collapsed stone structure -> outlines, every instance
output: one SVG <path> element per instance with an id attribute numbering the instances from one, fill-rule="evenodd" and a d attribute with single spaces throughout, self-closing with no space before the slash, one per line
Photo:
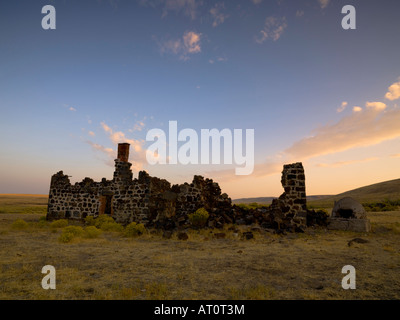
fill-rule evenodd
<path id="1" fill-rule="evenodd" d="M 272 204 L 268 207 L 249 210 L 245 210 L 237 206 L 233 207 L 235 220 L 237 224 L 251 224 L 255 223 L 265 228 L 283 231 L 302 232 L 310 224 L 316 224 L 316 221 L 310 219 L 315 212 L 307 210 L 305 179 L 303 164 L 299 163 L 284 165 L 282 173 L 281 183 L 284 189 L 284 193 L 277 199 L 273 199 Z"/>
<path id="2" fill-rule="evenodd" d="M 131 222 L 143 223 L 147 227 L 154 227 L 168 230 L 188 226 L 188 215 L 203 207 L 209 212 L 208 227 L 222 227 L 225 223 L 248 224 L 258 224 L 263 227 L 281 230 L 296 231 L 302 231 L 310 222 L 310 218 L 314 212 L 308 211 L 306 205 L 305 175 L 303 165 L 299 163 L 284 165 L 281 182 L 285 192 L 277 199 L 273 200 L 271 206 L 254 210 L 245 209 L 233 204 L 227 194 L 221 192 L 219 185 L 211 179 L 206 179 L 201 176 L 194 176 L 192 182 L 179 185 L 172 185 L 166 180 L 150 176 L 146 171 L 140 171 L 137 178 L 133 179 L 131 168 L 132 164 L 128 162 L 129 154 L 129 144 L 123 143 L 118 145 L 118 155 L 115 161 L 115 169 L 112 181 L 103 178 L 101 182 L 96 182 L 89 178 L 85 178 L 82 182 L 71 184 L 68 176 L 61 171 L 53 175 L 51 179 L 48 206 L 47 219 L 70 219 L 83 220 L 87 216 L 110 215 L 119 223 L 125 225 Z"/>
<path id="3" fill-rule="evenodd" d="M 149 226 L 162 227 L 166 229 L 170 229 L 183 224 L 187 221 L 187 215 L 202 207 L 210 213 L 210 220 L 216 220 L 215 224 L 223 223 L 221 216 L 225 220 L 232 221 L 231 200 L 226 194 L 222 194 L 219 185 L 211 179 L 205 179 L 200 176 L 195 176 L 191 184 L 185 183 L 181 185 L 171 185 L 168 181 L 150 176 L 146 171 L 140 171 L 137 178 L 133 179 L 131 168 L 132 164 L 128 162 L 129 154 L 129 144 L 123 143 L 118 145 L 118 156 L 115 162 L 115 169 L 113 179 L 107 181 L 104 177 L 101 182 L 96 182 L 89 178 L 85 178 L 82 182 L 71 184 L 68 176 L 61 171 L 51 177 L 47 216 L 47 220 L 60 219 L 70 219 L 83 220 L 87 216 L 97 216 L 103 214 L 107 214 L 113 217 L 117 222 L 125 225 L 133 221 Z"/>
<path id="4" fill-rule="evenodd" d="M 334 207 L 332 210 L 331 216 L 328 222 L 328 229 L 337 230 L 346 230 L 360 232 L 369 232 L 371 229 L 370 221 L 367 219 L 367 215 L 365 210 L 363 206 L 357 201 L 350 197 L 346 197 L 334 202 Z"/>
<path id="5" fill-rule="evenodd" d="M 284 193 L 277 199 L 274 199 L 269 209 L 269 218 L 278 225 L 278 229 L 280 229 L 282 223 L 286 227 L 293 227 L 297 228 L 306 226 L 307 210 L 304 169 L 301 163 L 293 163 L 295 164 L 284 165 L 282 173 L 281 183 L 284 189 Z"/>

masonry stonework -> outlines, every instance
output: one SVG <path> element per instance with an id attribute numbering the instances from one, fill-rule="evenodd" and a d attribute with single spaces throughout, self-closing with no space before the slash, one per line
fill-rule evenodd
<path id="1" fill-rule="evenodd" d="M 129 144 L 124 143 L 118 145 L 118 157 L 115 161 L 115 169 L 112 181 L 103 178 L 101 182 L 95 182 L 89 178 L 85 178 L 82 182 L 71 184 L 68 176 L 61 171 L 52 176 L 50 186 L 47 219 L 51 220 L 64 218 L 82 220 L 89 216 L 97 216 L 103 214 L 107 214 L 113 217 L 116 221 L 124 225 L 134 221 L 150 226 L 162 227 L 168 229 L 187 223 L 187 216 L 203 206 L 210 214 L 211 220 L 218 224 L 221 216 L 225 216 L 224 220 L 234 220 L 228 216 L 231 215 L 231 200 L 226 194 L 222 194 L 219 185 L 211 179 L 205 179 L 200 176 L 194 176 L 192 183 L 185 183 L 181 185 L 171 185 L 168 181 L 150 176 L 146 171 L 140 171 L 137 178 L 133 179 L 131 168 L 132 164 L 128 162 L 129 152 Z M 220 221 L 221 225 L 226 221 Z"/>
<path id="2" fill-rule="evenodd" d="M 303 166 L 301 162 L 285 165 L 284 166 L 282 173 L 281 183 L 284 189 L 284 193 L 277 199 L 273 200 L 271 205 L 268 209 L 266 222 L 270 224 L 270 227 L 273 227 L 277 229 L 297 229 L 306 227 L 307 209 L 305 179 L 305 175 Z"/>
<path id="3" fill-rule="evenodd" d="M 112 181 L 104 178 L 98 183 L 88 177 L 72 185 L 67 175 L 60 171 L 52 176 L 50 185 L 47 220 L 62 219 L 84 220 L 88 216 L 96 217 L 105 214 L 114 218 L 116 222 L 126 225 L 132 222 L 142 223 L 147 227 L 161 228 L 168 230 L 183 228 L 189 226 L 188 215 L 200 208 L 205 208 L 210 215 L 206 226 L 220 228 L 225 224 L 257 224 L 266 228 L 295 231 L 302 231 L 307 225 L 308 212 L 306 204 L 305 175 L 303 165 L 299 163 L 284 165 L 281 182 L 285 192 L 267 208 L 253 210 L 245 209 L 232 204 L 231 198 L 227 194 L 222 192 L 218 184 L 211 179 L 195 175 L 192 182 L 178 185 L 172 185 L 166 180 L 150 176 L 146 171 L 140 171 L 137 178 L 133 178 L 132 165 L 128 160 L 129 156 L 129 144 L 123 143 L 118 145 L 118 154 L 115 160 L 115 169 Z"/>

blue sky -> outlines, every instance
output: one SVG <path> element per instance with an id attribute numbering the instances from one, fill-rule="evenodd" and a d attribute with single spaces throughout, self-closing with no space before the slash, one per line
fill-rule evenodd
<path id="1" fill-rule="evenodd" d="M 400 23 L 398 16 L 400 5 L 399 1 L 266 0 L 214 1 L 170 0 L 102 1 L 1 1 L 0 6 L 0 193 L 47 193 L 51 175 L 61 170 L 70 175 L 73 182 L 82 180 L 86 176 L 99 180 L 103 177 L 112 178 L 117 142 L 131 141 L 131 160 L 135 173 L 141 169 L 175 183 L 190 182 L 194 173 L 214 178 L 232 198 L 258 196 L 277 196 L 281 193 L 280 174 L 283 164 L 302 160 L 305 167 L 308 194 L 332 194 L 372 183 L 399 178 L 400 126 L 399 96 L 400 68 L 399 57 Z M 242 177 L 235 176 L 232 166 L 178 165 L 148 165 L 143 154 L 150 143 L 145 141 L 147 130 L 161 128 L 167 132 L 169 120 L 178 120 L 178 129 L 255 129 L 255 169 L 253 175 Z M 349 4 L 356 8 L 357 30 L 342 30 L 342 6 Z M 52 4 L 56 10 L 56 30 L 42 30 L 42 6 Z"/>

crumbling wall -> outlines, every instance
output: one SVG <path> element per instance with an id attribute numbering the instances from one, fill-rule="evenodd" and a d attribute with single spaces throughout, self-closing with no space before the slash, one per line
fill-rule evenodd
<path id="1" fill-rule="evenodd" d="M 118 157 L 115 161 L 115 169 L 112 181 L 103 178 L 101 182 L 94 182 L 91 178 L 86 178 L 81 182 L 71 185 L 69 177 L 61 171 L 51 177 L 47 220 L 64 218 L 75 219 L 83 219 L 87 216 L 110 215 L 119 223 L 125 225 L 133 221 L 144 224 L 148 227 L 171 229 L 189 226 L 188 215 L 203 207 L 208 211 L 209 215 L 207 226 L 220 228 L 226 223 L 248 224 L 255 223 L 268 228 L 297 231 L 306 226 L 307 211 L 304 168 L 301 163 L 288 164 L 283 167 L 281 183 L 285 191 L 278 199 L 274 199 L 270 207 L 259 210 L 245 210 L 236 206 L 232 206 L 232 202 L 228 195 L 222 192 L 218 184 L 211 179 L 195 175 L 192 182 L 173 186 L 166 180 L 150 176 L 146 171 L 140 171 L 137 178 L 133 179 L 131 168 L 132 164 L 127 161 L 129 156 L 129 144 L 119 144 L 118 149 Z"/>
<path id="2" fill-rule="evenodd" d="M 83 219 L 88 215 L 94 215 L 99 211 L 100 203 L 99 195 L 102 188 L 101 183 L 95 183 L 91 178 L 85 178 L 82 182 L 71 185 L 69 178 L 61 171 L 52 176 L 49 195 L 47 219 L 51 220 L 63 218 L 76 219 Z"/>
<path id="3" fill-rule="evenodd" d="M 117 222 L 125 225 L 133 221 L 151 226 L 167 229 L 188 225 L 188 215 L 203 207 L 210 213 L 210 225 L 222 226 L 226 221 L 233 222 L 233 219 L 228 217 L 232 214 L 231 199 L 225 194 L 221 194 L 220 186 L 211 179 L 205 179 L 200 176 L 195 176 L 191 184 L 186 183 L 172 186 L 167 180 L 150 176 L 146 171 L 140 171 L 138 177 L 134 179 L 131 169 L 132 164 L 128 162 L 129 150 L 127 144 L 120 144 L 118 150 L 118 157 L 115 161 L 115 169 L 112 181 L 103 178 L 101 182 L 95 182 L 89 178 L 85 178 L 82 182 L 71 185 L 69 177 L 61 171 L 51 177 L 47 218 L 51 220 L 64 218 L 75 219 L 83 219 L 87 216 L 97 216 L 103 214 L 109 214 Z M 222 214 L 226 218 L 221 218 Z"/>
<path id="4" fill-rule="evenodd" d="M 276 229 L 296 231 L 300 231 L 307 226 L 307 209 L 304 168 L 301 162 L 285 165 L 284 165 L 282 173 L 281 184 L 284 189 L 284 193 L 277 199 L 273 200 L 265 215 L 264 223 L 273 228 Z"/>
<path id="5" fill-rule="evenodd" d="M 304 169 L 302 163 L 298 162 L 293 164 L 284 165 L 282 173 L 281 183 L 284 189 L 284 193 L 280 196 L 278 200 L 282 203 L 283 208 L 286 215 L 294 215 L 299 212 L 303 212 L 307 210 L 306 194 L 305 183 L 305 178 Z"/>

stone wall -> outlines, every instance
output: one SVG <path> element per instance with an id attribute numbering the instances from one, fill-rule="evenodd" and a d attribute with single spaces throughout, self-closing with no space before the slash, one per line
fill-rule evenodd
<path id="1" fill-rule="evenodd" d="M 284 193 L 279 197 L 279 201 L 283 203 L 284 209 L 284 213 L 287 215 L 294 215 L 299 212 L 307 210 L 306 195 L 305 182 L 305 178 L 304 169 L 302 163 L 296 163 L 292 164 L 284 165 L 282 174 L 281 183 L 284 189 Z"/>
<path id="2" fill-rule="evenodd" d="M 282 173 L 281 184 L 284 189 L 284 193 L 277 199 L 273 200 L 264 217 L 265 222 L 270 228 L 297 231 L 307 226 L 307 207 L 305 181 L 304 169 L 302 163 L 295 163 L 293 164 L 284 165 Z"/>
<path id="3" fill-rule="evenodd" d="M 124 225 L 134 221 L 143 224 L 147 227 L 153 227 L 167 229 L 184 228 L 189 225 L 188 215 L 203 207 L 208 211 L 209 215 L 207 226 L 221 228 L 225 223 L 248 224 L 257 224 L 264 227 L 282 230 L 301 231 L 307 224 L 308 211 L 306 205 L 306 194 L 304 169 L 301 163 L 288 164 L 283 167 L 281 182 L 284 192 L 278 199 L 274 199 L 270 207 L 257 210 L 247 210 L 233 205 L 228 195 L 222 192 L 218 184 L 211 179 L 195 175 L 192 182 L 178 185 L 171 185 L 168 181 L 150 176 L 146 171 L 140 171 L 137 178 L 133 179 L 131 164 L 127 160 L 129 156 L 129 144 L 120 144 L 118 150 L 118 157 L 115 161 L 115 169 L 112 181 L 103 178 L 101 182 L 96 182 L 89 178 L 85 178 L 82 182 L 71 185 L 69 178 L 61 171 L 52 176 L 50 186 L 47 220 L 64 218 L 82 220 L 87 216 L 92 216 L 96 217 L 102 214 L 107 214 L 113 217 L 115 221 Z"/>
<path id="4" fill-rule="evenodd" d="M 221 194 L 220 186 L 211 179 L 205 179 L 200 176 L 195 176 L 192 182 L 172 186 L 168 181 L 151 176 L 145 171 L 140 171 L 137 178 L 133 179 L 131 168 L 132 164 L 127 161 L 129 150 L 125 144 L 119 144 L 118 157 L 115 161 L 115 169 L 112 181 L 103 178 L 101 182 L 95 182 L 89 178 L 85 178 L 82 182 L 71 185 L 69 178 L 61 171 L 51 177 L 47 217 L 48 220 L 65 218 L 82 220 L 87 216 L 97 216 L 103 214 L 110 214 L 117 222 L 125 225 L 133 221 L 145 224 L 147 226 L 161 227 L 165 229 L 170 229 L 188 224 L 188 215 L 203 207 L 210 213 L 210 220 L 216 225 L 222 226 L 226 218 L 232 223 L 233 219 L 228 217 L 232 212 L 231 199 L 225 194 Z M 222 220 L 221 215 L 226 216 Z"/>

